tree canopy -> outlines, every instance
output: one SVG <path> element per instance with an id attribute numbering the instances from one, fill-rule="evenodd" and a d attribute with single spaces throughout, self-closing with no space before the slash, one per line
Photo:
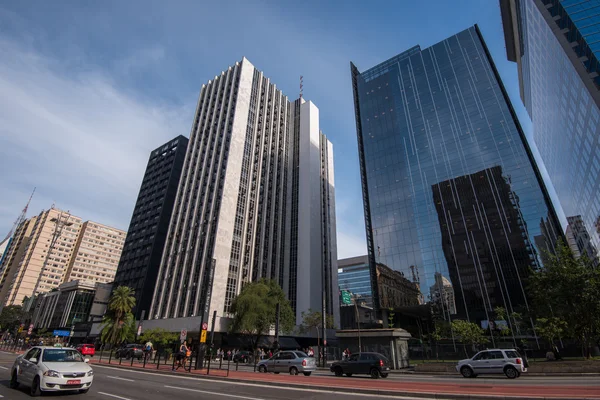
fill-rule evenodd
<path id="1" fill-rule="evenodd" d="M 233 301 L 231 311 L 235 315 L 229 328 L 232 333 L 239 333 L 248 335 L 252 337 L 253 345 L 255 350 L 261 337 L 269 334 L 271 330 L 275 327 L 276 317 L 276 304 L 280 303 L 280 333 L 288 333 L 293 331 L 295 324 L 295 316 L 284 292 L 274 280 L 263 280 L 256 282 L 248 283 L 244 285 L 240 293 Z"/>
<path id="2" fill-rule="evenodd" d="M 529 287 L 534 303 L 538 326 L 548 325 L 549 323 L 539 324 L 540 318 L 547 318 L 554 326 L 560 320 L 564 321 L 566 325 L 564 330 L 566 335 L 578 340 L 588 358 L 591 354 L 592 343 L 600 337 L 600 274 L 600 268 L 596 263 L 585 256 L 578 258 L 574 256 L 569 247 L 559 240 L 555 250 L 555 254 L 549 253 L 543 268 L 536 269 L 530 277 Z M 549 320 L 555 317 L 559 320 Z"/>
<path id="3" fill-rule="evenodd" d="M 486 344 L 489 340 L 485 336 L 485 331 L 475 323 L 470 322 L 462 320 L 456 320 L 452 322 L 452 329 L 455 333 L 460 339 L 463 344 L 466 356 L 468 356 L 466 349 L 466 345 L 472 345 L 470 346 Z"/>
<path id="4" fill-rule="evenodd" d="M 26 314 L 21 305 L 10 305 L 3 308 L 0 314 L 0 329 L 12 331 L 16 329 L 21 323 L 22 319 Z"/>
<path id="5" fill-rule="evenodd" d="M 173 333 L 165 330 L 161 328 L 156 328 L 150 329 L 144 331 L 140 337 L 140 343 L 145 343 L 150 341 L 155 349 L 162 349 L 169 345 L 178 341 L 179 337 L 178 333 Z"/>
<path id="6" fill-rule="evenodd" d="M 300 326 L 300 330 L 302 333 L 309 332 L 315 329 L 317 330 L 317 334 L 319 333 L 318 330 L 322 328 L 322 312 L 317 311 L 310 309 L 309 310 L 301 313 L 302 321 L 302 325 Z M 334 329 L 334 320 L 333 315 L 327 313 L 326 318 L 326 329 Z"/>

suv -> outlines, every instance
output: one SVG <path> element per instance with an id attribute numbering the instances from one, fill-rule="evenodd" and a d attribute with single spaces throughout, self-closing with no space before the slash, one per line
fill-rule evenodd
<path id="1" fill-rule="evenodd" d="M 522 358 L 516 350 L 512 349 L 488 349 L 480 352 L 470 359 L 460 360 L 455 369 L 462 374 L 466 378 L 473 378 L 480 374 L 505 374 L 508 378 L 513 379 L 519 377 L 522 373 L 527 371 Z"/>
<path id="2" fill-rule="evenodd" d="M 140 344 L 129 344 L 118 349 L 115 355 L 115 358 L 126 358 L 124 359 L 136 358 L 139 360 L 141 360 L 143 356 L 143 346 Z"/>
<path id="3" fill-rule="evenodd" d="M 336 376 L 341 376 L 345 374 L 349 377 L 355 374 L 367 374 L 376 379 L 380 377 L 385 378 L 388 376 L 390 369 L 390 364 L 388 359 L 383 355 L 379 353 L 364 352 L 350 355 L 348 359 L 333 363 L 330 368 L 331 372 L 335 373 Z"/>
<path id="4" fill-rule="evenodd" d="M 277 374 L 281 372 L 289 372 L 290 375 L 298 375 L 299 372 L 304 374 L 306 376 L 310 376 L 313 371 L 316 371 L 317 367 L 314 358 L 301 351 L 282 351 L 277 353 L 272 357 L 268 359 L 260 361 L 258 364 L 258 370 L 263 373 L 270 372 Z"/>

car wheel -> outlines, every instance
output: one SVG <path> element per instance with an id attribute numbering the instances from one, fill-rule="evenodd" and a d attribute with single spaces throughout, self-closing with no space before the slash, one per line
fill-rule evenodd
<path id="1" fill-rule="evenodd" d="M 346 373 L 347 378 L 348 377 L 350 377 L 354 374 L 350 373 Z"/>
<path id="2" fill-rule="evenodd" d="M 40 381 L 40 380 L 39 376 L 36 376 L 33 381 L 30 389 L 30 393 L 31 397 L 37 397 L 41 396 Z"/>
<path id="3" fill-rule="evenodd" d="M 509 366 L 505 368 L 504 372 L 506 376 L 510 379 L 514 379 L 518 377 L 519 376 L 518 371 L 514 368 L 515 367 Z"/>
<path id="4" fill-rule="evenodd" d="M 343 376 L 343 371 L 341 367 L 336 367 L 334 372 L 336 376 L 340 377 Z"/>
<path id="5" fill-rule="evenodd" d="M 298 369 L 295 367 L 291 367 L 289 371 L 290 375 L 298 375 Z"/>
<path id="6" fill-rule="evenodd" d="M 259 368 L 259 372 L 264 373 L 268 372 L 267 371 L 267 369 L 264 365 L 260 365 Z"/>
<path id="7" fill-rule="evenodd" d="M 463 366 L 460 370 L 461 373 L 463 377 L 467 378 L 471 378 L 474 377 L 473 371 L 470 367 L 466 366 Z"/>
<path id="8" fill-rule="evenodd" d="M 383 378 L 387 378 L 389 374 L 387 373 L 382 373 L 379 375 Z"/>
<path id="9" fill-rule="evenodd" d="M 378 379 L 380 375 L 379 371 L 375 368 L 373 368 L 370 370 L 370 374 L 371 378 L 376 379 Z"/>
<path id="10" fill-rule="evenodd" d="M 305 377 L 306 376 L 310 376 L 311 374 L 311 372 L 304 372 Z"/>
<path id="11" fill-rule="evenodd" d="M 17 378 L 17 373 L 16 369 L 12 371 L 11 378 L 9 385 L 11 387 L 9 388 L 16 389 L 20 386 L 19 385 Z"/>

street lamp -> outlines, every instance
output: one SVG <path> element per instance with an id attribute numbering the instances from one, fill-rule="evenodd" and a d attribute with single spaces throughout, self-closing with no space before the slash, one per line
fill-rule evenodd
<path id="1" fill-rule="evenodd" d="M 73 222 L 69 222 L 70 212 L 67 212 L 65 220 L 63 222 L 63 212 L 61 211 L 58 217 L 53 218 L 49 220 L 55 224 L 52 238 L 45 258 L 43 263 L 31 297 L 29 303 L 27 307 L 27 312 L 31 307 L 34 300 L 37 296 L 37 291 L 38 291 L 42 276 L 43 276 L 48 262 L 51 254 L 58 239 L 61 236 L 63 228 L 66 226 L 72 226 Z"/>

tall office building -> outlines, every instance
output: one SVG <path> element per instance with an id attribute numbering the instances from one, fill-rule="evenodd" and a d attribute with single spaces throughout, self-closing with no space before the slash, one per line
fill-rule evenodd
<path id="1" fill-rule="evenodd" d="M 63 283 L 73 280 L 79 280 L 91 282 L 112 282 L 123 243 L 125 232 L 90 221 L 84 222 L 80 218 L 53 207 L 21 223 L 15 232 L 11 243 L 7 250 L 7 254 L 0 268 L 0 307 L 14 304 L 21 305 L 24 299 L 53 290 Z"/>
<path id="2" fill-rule="evenodd" d="M 487 320 L 494 307 L 501 306 L 513 312 L 528 307 L 527 297 L 524 293 L 528 269 L 542 263 L 532 238 L 541 234 L 540 219 L 549 220 L 554 229 L 558 227 L 555 214 L 514 111 L 478 27 L 474 26 L 423 50 L 416 46 L 362 73 L 351 63 L 368 248 L 375 307 L 382 307 L 376 286 L 376 264 L 384 264 L 417 282 L 425 297 L 446 297 L 444 315 L 448 318 L 465 318 L 475 322 Z"/>
<path id="3" fill-rule="evenodd" d="M 338 282 L 340 291 L 348 291 L 360 301 L 358 302 L 363 302 L 368 306 L 372 306 L 372 290 L 370 280 L 369 260 L 367 255 L 348 258 L 338 260 Z"/>
<path id="4" fill-rule="evenodd" d="M 181 173 L 188 143 L 188 139 L 180 135 L 157 148 L 151 152 L 130 223 L 127 236 L 114 281 L 114 288 L 121 286 L 128 286 L 135 290 L 136 305 L 133 311 L 137 319 L 141 319 L 143 310 L 148 315 L 154 289 L 156 285 L 158 272 Z"/>
<path id="5" fill-rule="evenodd" d="M 580 219 L 579 225 L 588 232 L 590 242 L 596 252 L 600 249 L 600 238 L 597 223 L 600 216 L 600 121 L 600 40 L 600 2 L 596 0 L 532 0 L 528 1 L 510 0 L 500 0 L 508 60 L 517 62 L 521 98 L 533 123 L 533 137 L 557 194 L 566 217 Z"/>
<path id="6" fill-rule="evenodd" d="M 232 301 L 245 283 L 265 278 L 277 281 L 287 294 L 296 313 L 297 323 L 301 322 L 301 312 L 309 309 L 320 310 L 325 289 L 326 311 L 339 319 L 335 222 L 333 161 L 332 145 L 320 131 L 318 108 L 301 98 L 292 102 L 266 77 L 245 58 L 202 86 L 159 272 L 150 312 L 151 319 L 168 319 L 186 317 L 208 318 L 208 314 L 217 311 L 217 330 L 226 329 L 222 317 L 230 317 Z"/>
<path id="7" fill-rule="evenodd" d="M 82 224 L 72 256 L 70 258 L 65 276 L 63 281 L 68 282 L 78 280 L 89 284 L 113 282 L 125 240 L 126 232 L 121 230 L 91 221 L 87 221 Z"/>

